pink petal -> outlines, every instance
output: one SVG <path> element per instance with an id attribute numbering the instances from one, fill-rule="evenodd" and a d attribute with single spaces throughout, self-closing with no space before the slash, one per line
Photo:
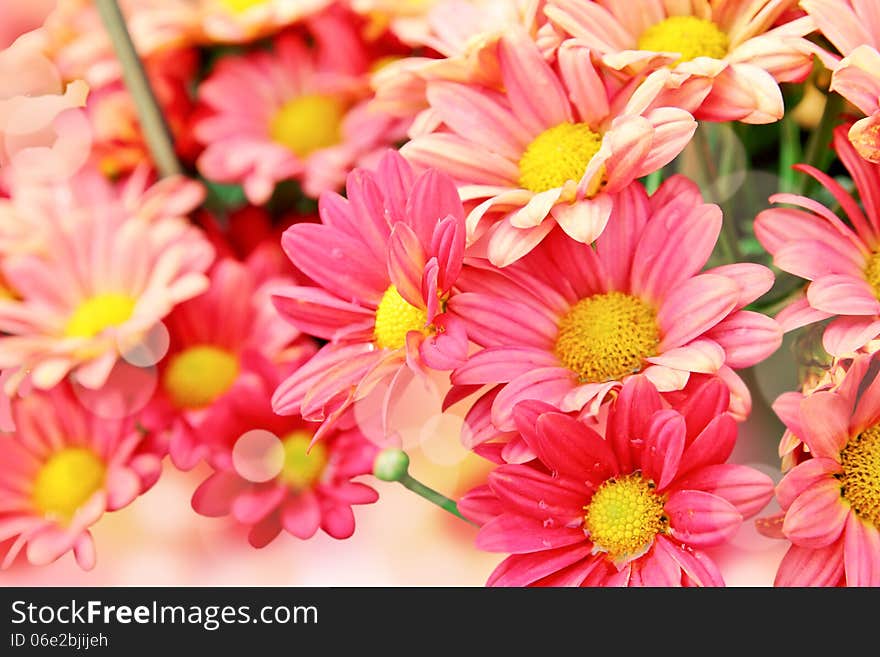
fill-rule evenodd
<path id="1" fill-rule="evenodd" d="M 773 481 L 766 475 L 759 471 L 749 467 L 733 464 L 718 464 L 704 467 L 694 471 L 677 480 L 674 485 L 677 490 L 701 490 L 727 500 L 745 518 L 755 515 L 765 507 L 772 497 L 774 492 Z"/>
<path id="2" fill-rule="evenodd" d="M 844 562 L 842 545 L 838 541 L 827 546 L 816 549 L 793 545 L 789 549 L 780 564 L 775 580 L 775 587 L 830 587 L 837 586 L 842 580 L 844 573 Z"/>
<path id="3" fill-rule="evenodd" d="M 857 351 L 880 334 L 880 320 L 875 316 L 870 317 L 840 317 L 831 322 L 826 328 L 823 337 L 823 346 L 829 354 L 839 357 L 850 357 Z"/>
<path id="4" fill-rule="evenodd" d="M 804 297 L 794 301 L 776 315 L 775 319 L 785 333 L 810 324 L 825 320 L 831 316 L 830 314 L 814 309 Z M 880 332 L 880 325 L 878 325 L 878 332 Z"/>
<path id="5" fill-rule="evenodd" d="M 686 449 L 683 455 L 679 469 L 679 472 L 683 474 L 704 466 L 717 464 L 725 462 L 732 452 L 737 436 L 737 426 L 735 421 L 729 414 L 725 413 L 712 419 L 694 440 Z"/>
<path id="6" fill-rule="evenodd" d="M 678 468 L 684 448 L 686 428 L 684 418 L 674 410 L 665 410 L 657 413 L 653 416 L 641 460 L 643 473 L 645 477 L 654 481 L 658 491 L 662 491 L 670 484 L 677 474 Z"/>
<path id="7" fill-rule="evenodd" d="M 549 351 L 530 347 L 510 346 L 512 347 L 492 347 L 478 352 L 469 358 L 467 363 L 458 368 L 452 375 L 452 382 L 456 385 L 467 385 L 506 382 L 540 367 L 552 367 L 558 363 L 557 357 Z"/>
<path id="8" fill-rule="evenodd" d="M 776 487 L 776 495 L 782 509 L 787 510 L 797 497 L 807 490 L 825 479 L 829 479 L 834 475 L 842 472 L 842 466 L 835 459 L 820 457 L 815 457 L 807 460 L 790 470 Z"/>
<path id="9" fill-rule="evenodd" d="M 513 408 L 521 401 L 536 399 L 558 406 L 564 397 L 573 387 L 573 374 L 566 369 L 557 367 L 536 369 L 515 379 L 502 389 L 496 398 L 492 411 L 492 420 L 496 427 L 503 431 L 509 431 L 515 428 L 513 420 Z"/>
<path id="10" fill-rule="evenodd" d="M 851 409 L 850 404 L 842 397 L 834 392 L 820 391 L 803 398 L 800 408 L 802 427 L 804 434 L 800 437 L 807 445 L 814 456 L 837 459 L 841 450 L 849 439 L 849 425 Z"/>
<path id="11" fill-rule="evenodd" d="M 780 325 L 773 319 L 762 314 L 749 311 L 738 311 L 716 325 L 707 335 L 719 345 L 725 353 L 724 364 L 735 369 L 749 367 L 766 359 L 781 346 L 783 335 Z"/>
<path id="12" fill-rule="evenodd" d="M 648 362 L 677 370 L 712 374 L 718 371 L 725 363 L 725 350 L 714 340 L 701 338 L 681 347 L 674 348 L 659 355 L 648 358 Z"/>
<path id="13" fill-rule="evenodd" d="M 665 505 L 664 509 L 669 518 L 670 534 L 677 539 L 696 547 L 708 547 L 724 543 L 736 533 L 742 521 L 742 516 L 732 504 L 723 498 L 704 491 L 685 490 L 672 493 Z"/>
<path id="14" fill-rule="evenodd" d="M 783 117 L 784 105 L 782 94 L 777 82 L 768 72 L 751 64 L 741 63 L 732 63 L 714 79 L 712 90 L 695 115 L 698 119 L 712 121 L 739 121 L 752 124 L 763 124 L 775 122 Z"/>
<path id="15" fill-rule="evenodd" d="M 661 352 L 691 341 L 716 325 L 734 309 L 739 295 L 739 290 L 735 283 L 724 277 L 708 274 L 703 274 L 694 277 L 677 286 L 664 301 L 658 313 L 657 319 L 664 336 L 658 348 Z"/>
<path id="16" fill-rule="evenodd" d="M 579 200 L 572 203 L 563 203 L 555 205 L 550 213 L 566 234 L 576 241 L 586 244 L 590 244 L 600 236 L 608 223 L 612 210 L 614 201 L 612 196 L 608 194 L 598 194 L 595 198 Z"/>
<path id="17" fill-rule="evenodd" d="M 193 495 L 191 503 L 194 510 L 199 514 L 210 517 L 220 517 L 230 514 L 232 504 L 238 495 L 249 484 L 234 474 L 222 472 L 215 472 L 199 485 Z"/>
<path id="18" fill-rule="evenodd" d="M 557 548 L 586 543 L 583 530 L 579 528 L 570 528 L 554 526 L 545 527 L 543 521 L 512 514 L 506 513 L 487 522 L 480 530 L 476 540 L 477 548 L 485 551 L 518 554 L 540 552 Z"/>
<path id="19" fill-rule="evenodd" d="M 256 524 L 265 518 L 277 508 L 287 494 L 287 489 L 281 485 L 267 485 L 254 488 L 243 492 L 233 501 L 231 510 L 234 517 L 243 524 Z"/>
<path id="20" fill-rule="evenodd" d="M 555 478 L 535 469 L 518 465 L 502 465 L 490 474 L 488 480 L 491 489 L 507 512 L 541 521 L 544 527 L 556 525 L 563 527 L 577 526 L 583 517 L 583 508 L 588 492 L 587 488 L 575 480 Z"/>
<path id="21" fill-rule="evenodd" d="M 286 531 L 300 539 L 306 540 L 312 537 L 317 531 L 321 522 L 321 513 L 318 501 L 312 491 L 306 491 L 298 495 L 290 496 L 283 506 L 281 512 L 281 524 Z"/>
<path id="22" fill-rule="evenodd" d="M 847 586 L 862 587 L 880 587 L 880 531 L 875 527 L 867 522 L 863 521 L 854 513 L 850 513 L 846 523 L 844 535 L 844 565 Z"/>
<path id="23" fill-rule="evenodd" d="M 813 485 L 794 500 L 786 513 L 782 531 L 792 542 L 804 547 L 815 548 L 825 547 L 837 540 L 843 530 L 850 510 L 841 497 L 840 482 L 834 479 L 827 479 Z"/>
<path id="24" fill-rule="evenodd" d="M 724 586 L 724 582 L 720 572 L 714 562 L 702 552 L 683 545 L 679 545 L 674 543 L 666 537 L 661 536 L 655 540 L 655 550 L 662 550 L 677 563 L 685 574 L 699 586 Z"/>
<path id="25" fill-rule="evenodd" d="M 322 516 L 321 527 L 327 534 L 334 538 L 341 540 L 346 539 L 352 536 L 355 530 L 355 521 L 352 509 L 346 505 L 335 505 L 324 510 Z"/>
<path id="26" fill-rule="evenodd" d="M 420 308 L 425 306 L 425 301 L 422 294 L 422 279 L 425 268 L 427 257 L 418 236 L 408 224 L 398 223 L 393 227 L 388 247 L 388 274 L 392 284 L 396 287 L 401 296 L 411 305 Z"/>
<path id="27" fill-rule="evenodd" d="M 618 464 L 610 444 L 594 431 L 581 422 L 561 413 L 543 413 L 537 420 L 537 432 L 534 447 L 541 461 L 553 471 L 569 475 L 574 478 L 591 480 L 606 478 L 618 473 Z"/>
<path id="28" fill-rule="evenodd" d="M 807 289 L 807 297 L 810 303 L 814 308 L 831 314 L 875 316 L 880 313 L 880 304 L 874 294 L 870 285 L 862 278 L 841 274 L 830 274 L 812 282 Z"/>
<path id="29" fill-rule="evenodd" d="M 581 560 L 590 557 L 592 545 L 583 540 L 581 543 L 553 550 L 549 550 L 525 554 L 515 554 L 507 558 L 493 571 L 487 582 L 487 586 L 514 586 L 518 587 L 527 586 L 551 574 L 561 570 Z"/>

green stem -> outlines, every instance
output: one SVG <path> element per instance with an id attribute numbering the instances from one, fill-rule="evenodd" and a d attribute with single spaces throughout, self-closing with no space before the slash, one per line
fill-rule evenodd
<path id="1" fill-rule="evenodd" d="M 722 201 L 715 197 L 718 191 L 718 183 L 728 175 L 733 167 L 732 150 L 718 143 L 721 139 L 715 126 L 710 124 L 702 124 L 694 136 L 694 146 L 701 165 L 698 182 L 705 195 L 708 202 L 716 202 L 721 207 L 723 215 L 722 227 L 718 242 L 718 249 L 721 260 L 726 264 L 741 262 L 742 258 L 739 248 L 739 237 L 735 226 L 733 205 L 729 197 Z M 721 153 L 721 170 L 714 160 L 712 143 L 714 140 Z"/>
<path id="2" fill-rule="evenodd" d="M 805 149 L 804 162 L 821 170 L 825 170 L 833 157 L 833 152 L 830 146 L 833 130 L 837 123 L 840 115 L 843 110 L 844 99 L 836 93 L 830 93 L 827 97 L 825 107 L 818 126 L 812 132 Z M 814 181 L 810 176 L 802 175 L 800 184 L 798 188 L 798 193 L 804 196 L 808 193 Z"/>
<path id="3" fill-rule="evenodd" d="M 164 177 L 182 173 L 182 169 L 175 152 L 172 137 L 147 77 L 142 63 L 137 53 L 116 0 L 95 0 L 96 6 L 122 68 L 124 82 L 134 101 L 142 131 L 159 174 Z"/>
<path id="4" fill-rule="evenodd" d="M 458 510 L 456 502 L 438 492 L 423 484 L 408 474 L 404 474 L 398 481 L 408 489 L 460 519 L 477 527 L 477 525 L 463 516 Z"/>

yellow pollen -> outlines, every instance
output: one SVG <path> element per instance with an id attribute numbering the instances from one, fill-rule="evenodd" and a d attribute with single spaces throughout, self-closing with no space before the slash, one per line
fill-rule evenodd
<path id="1" fill-rule="evenodd" d="M 870 284 L 875 295 L 880 300 L 880 253 L 873 253 L 869 258 L 864 271 L 866 281 Z"/>
<path id="2" fill-rule="evenodd" d="M 56 452 L 41 468 L 36 477 L 32 493 L 32 501 L 37 510 L 44 515 L 56 517 L 63 522 L 69 522 L 78 510 L 103 485 L 105 476 L 105 466 L 95 453 L 86 448 L 70 447 Z"/>
<path id="3" fill-rule="evenodd" d="M 654 355 L 660 337 L 654 309 L 639 298 L 617 291 L 589 296 L 576 303 L 560 321 L 555 352 L 563 365 L 577 374 L 582 382 L 601 382 L 620 379 L 641 369 L 646 359 Z"/>
<path id="4" fill-rule="evenodd" d="M 850 440 L 840 454 L 843 473 L 839 476 L 841 487 L 841 494 L 859 517 L 880 529 L 880 425 L 874 425 Z"/>
<path id="5" fill-rule="evenodd" d="M 665 497 L 655 493 L 653 483 L 646 480 L 638 472 L 619 478 L 606 480 L 594 494 L 589 504 L 585 508 L 585 528 L 598 551 L 606 552 L 612 561 L 618 562 L 639 556 L 649 549 L 654 537 L 668 528 L 668 520 L 664 514 Z"/>
<path id="6" fill-rule="evenodd" d="M 299 157 L 306 157 L 318 150 L 337 145 L 341 140 L 341 124 L 347 109 L 341 100 L 333 96 L 315 94 L 301 96 L 289 101 L 280 108 L 270 121 L 269 133 L 272 140 L 284 146 Z"/>
<path id="7" fill-rule="evenodd" d="M 109 328 L 118 326 L 129 320 L 133 313 L 137 301 L 128 295 L 113 293 L 106 293 L 94 296 L 81 303 L 69 319 L 65 329 L 65 334 L 70 337 L 92 338 Z"/>
<path id="8" fill-rule="evenodd" d="M 239 374 L 239 362 L 235 355 L 221 348 L 210 345 L 200 345 L 185 350 L 172 357 L 163 377 L 164 388 L 177 407 L 187 409 L 196 409 L 210 405 L 230 388 Z"/>
<path id="9" fill-rule="evenodd" d="M 266 4 L 266 0 L 220 0 L 221 4 L 230 11 L 236 13 L 242 13 L 254 7 Z"/>
<path id="10" fill-rule="evenodd" d="M 376 312 L 374 335 L 376 345 L 383 349 L 398 349 L 405 346 L 407 334 L 411 331 L 418 331 L 426 335 L 429 333 L 426 311 L 412 305 L 402 297 L 395 286 L 391 285 L 384 293 Z"/>
<path id="11" fill-rule="evenodd" d="M 648 28 L 638 40 L 637 49 L 658 52 L 680 53 L 681 57 L 676 63 L 687 62 L 699 57 L 708 57 L 721 60 L 728 54 L 729 38 L 716 24 L 711 21 L 691 16 L 672 16 Z"/>
<path id="12" fill-rule="evenodd" d="M 312 435 L 305 431 L 295 431 L 283 439 L 284 457 L 284 462 L 280 476 L 281 480 L 292 489 L 299 490 L 310 488 L 319 480 L 328 462 L 328 455 L 326 447 L 321 443 L 317 443 L 309 450 L 312 439 Z"/>
<path id="13" fill-rule="evenodd" d="M 579 183 L 584 174 L 589 163 L 599 150 L 602 143 L 602 135 L 593 131 L 586 123 L 564 123 L 548 129 L 536 137 L 528 147 L 519 162 L 520 184 L 523 188 L 535 193 L 539 193 L 562 187 L 569 181 Z M 593 184 L 589 194 L 595 194 L 605 173 L 597 176 L 598 183 Z"/>

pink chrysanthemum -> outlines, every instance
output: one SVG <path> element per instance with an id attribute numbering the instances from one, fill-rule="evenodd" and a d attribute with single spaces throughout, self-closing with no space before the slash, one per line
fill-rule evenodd
<path id="1" fill-rule="evenodd" d="M 743 121 L 749 123 L 767 123 L 781 119 L 785 105 L 778 82 L 799 82 L 806 78 L 812 67 L 812 54 L 816 49 L 804 37 L 815 29 L 810 17 L 788 18 L 783 15 L 795 8 L 797 0 L 721 0 L 714 2 L 667 3 L 649 0 L 621 3 L 614 0 L 548 0 L 545 12 L 550 21 L 566 34 L 576 38 L 598 55 L 607 66 L 630 74 L 663 67 L 657 74 L 666 79 L 673 104 L 691 110 L 697 119 L 715 121 Z"/>
<path id="2" fill-rule="evenodd" d="M 80 567 L 91 570 L 95 562 L 95 546 L 89 530 L 105 513 L 125 507 L 154 484 L 160 474 L 161 464 L 158 456 L 138 451 L 143 438 L 133 418 L 113 420 L 92 415 L 81 406 L 68 385 L 64 383 L 48 392 L 34 392 L 13 402 L 13 414 L 17 429 L 14 434 L 0 435 L 0 451 L 4 455 L 0 464 L 0 555 L 5 556 L 2 567 L 7 568 L 24 548 L 31 564 L 44 566 L 72 550 Z"/>
<path id="3" fill-rule="evenodd" d="M 7 383 L 11 387 L 27 376 L 37 388 L 50 389 L 72 372 L 86 388 L 101 388 L 119 356 L 135 348 L 146 333 L 179 303 L 202 292 L 209 284 L 204 272 L 213 260 L 213 250 L 201 232 L 181 216 L 203 197 L 200 186 L 171 179 L 144 191 L 142 176 L 115 191 L 98 175 L 91 172 L 45 192 L 44 204 L 29 205 L 30 210 L 46 210 L 28 220 L 39 223 L 46 250 L 7 255 L 0 260 L 0 269 L 14 296 L 0 301 L 0 357 L 0 368 L 19 371 Z"/>
<path id="4" fill-rule="evenodd" d="M 508 265 L 531 250 L 558 224 L 575 239 L 589 244 L 604 230 L 613 209 L 615 194 L 638 178 L 659 169 L 673 159 L 689 141 L 697 125 L 690 114 L 682 109 L 652 105 L 663 86 L 638 86 L 635 80 L 624 87 L 592 66 L 588 49 L 570 40 L 559 49 L 557 70 L 545 61 L 538 47 L 524 31 L 512 30 L 499 41 L 498 54 L 504 93 L 480 85 L 430 80 L 426 92 L 439 126 L 434 133 L 415 136 L 401 151 L 413 163 L 446 171 L 457 181 L 463 200 L 480 202 L 468 217 L 469 243 L 484 238 L 489 259 L 498 266 Z"/>
<path id="5" fill-rule="evenodd" d="M 226 406 L 236 404 L 239 398 L 257 398 L 265 393 L 264 378 L 270 371 L 288 375 L 315 351 L 314 342 L 304 337 L 278 314 L 271 301 L 272 290 L 291 283 L 290 277 L 282 277 L 273 253 L 260 248 L 244 263 L 229 259 L 220 260 L 210 271 L 210 286 L 205 293 L 176 307 L 164 322 L 170 337 L 168 353 L 159 365 L 159 383 L 157 395 L 145 412 L 142 422 L 148 428 L 165 435 L 172 460 L 177 467 L 189 469 L 206 454 L 208 434 L 216 430 L 216 415 Z"/>
<path id="6" fill-rule="evenodd" d="M 641 184 L 633 184 L 616 196 L 610 224 L 593 247 L 574 241 L 557 229 L 536 250 L 510 267 L 498 269 L 472 261 L 459 280 L 460 293 L 450 299 L 449 310 L 464 320 L 469 338 L 483 348 L 452 374 L 453 384 L 463 387 L 504 384 L 491 403 L 491 422 L 499 431 L 513 431 L 513 409 L 520 400 L 539 399 L 566 411 L 596 414 L 607 395 L 633 374 L 644 375 L 663 392 L 684 389 L 692 372 L 720 375 L 741 398 L 736 405 L 739 415 L 749 412 L 748 393 L 732 369 L 751 366 L 770 355 L 781 343 L 781 332 L 774 319 L 742 309 L 770 289 L 774 277 L 768 268 L 750 263 L 727 265 L 700 273 L 716 243 L 722 220 L 719 207 L 703 203 L 697 187 L 678 175 L 668 180 L 650 199 Z M 486 400 L 473 413 L 486 410 Z"/>
<path id="7" fill-rule="evenodd" d="M 860 158 L 847 138 L 847 126 L 841 126 L 834 131 L 834 148 L 853 178 L 863 207 L 836 181 L 826 174 L 806 165 L 799 165 L 798 169 L 814 177 L 832 194 L 850 221 L 848 226 L 831 210 L 811 198 L 787 194 L 776 194 L 770 201 L 792 205 L 796 208 L 774 208 L 763 212 L 756 218 L 755 231 L 760 242 L 774 257 L 774 263 L 781 269 L 811 281 L 804 297 L 793 302 L 776 317 L 785 331 L 789 331 L 804 325 L 834 317 L 823 335 L 824 348 L 832 355 L 842 357 L 850 355 L 880 335 L 880 214 L 880 165 L 871 164 Z"/>
<path id="8" fill-rule="evenodd" d="M 731 538 L 744 519 L 760 511 L 772 497 L 773 483 L 768 476 L 748 467 L 725 463 L 736 443 L 736 421 L 726 412 L 728 390 L 717 380 L 711 381 L 689 400 L 689 407 L 680 411 L 665 408 L 659 394 L 646 378 L 629 379 L 603 422 L 593 428 L 540 402 L 523 402 L 515 411 L 517 429 L 538 459 L 527 464 L 501 465 L 490 474 L 488 484 L 472 491 L 460 502 L 461 511 L 481 524 L 476 545 L 483 550 L 512 554 L 489 576 L 489 586 L 723 586 L 721 572 L 702 549 L 719 545 Z"/>
<path id="9" fill-rule="evenodd" d="M 236 522 L 248 528 L 248 541 L 257 548 L 267 545 L 283 530 L 301 539 L 310 539 L 320 527 L 333 538 L 344 539 L 352 535 L 356 526 L 351 506 L 374 503 L 378 498 L 376 491 L 364 483 L 350 481 L 356 477 L 371 473 L 377 448 L 366 440 L 349 417 L 344 418 L 316 444 L 312 444 L 317 425 L 305 422 L 299 417 L 280 417 L 273 413 L 268 400 L 272 390 L 279 380 L 274 374 L 263 380 L 263 388 L 254 387 L 252 395 L 239 396 L 214 418 L 211 442 L 212 452 L 210 460 L 215 472 L 202 483 L 193 495 L 192 506 L 200 514 L 212 517 L 232 515 Z M 244 452 L 251 450 L 259 453 L 249 455 L 245 466 L 232 454 L 238 440 L 254 440 L 252 431 L 269 432 L 279 439 L 280 444 L 262 452 L 256 442 L 239 448 Z"/>
<path id="10" fill-rule="evenodd" d="M 257 51 L 244 56 L 223 58 L 199 90 L 199 98 L 211 110 L 211 114 L 197 121 L 194 127 L 196 137 L 207 146 L 198 161 L 199 170 L 209 179 L 226 183 L 242 183 L 249 200 L 257 204 L 267 202 L 277 182 L 289 179 L 299 179 L 306 194 L 317 197 L 322 191 L 339 189 L 352 167 L 373 165 L 380 152 L 405 136 L 406 123 L 369 109 L 366 76 L 371 61 L 350 27 L 334 20 L 314 23 L 318 45 L 312 50 L 296 35 L 278 37 L 273 52 Z"/>
<path id="11" fill-rule="evenodd" d="M 814 392 L 801 401 L 796 430 L 809 449 L 811 457 L 791 470 L 777 486 L 776 495 L 784 514 L 781 532 L 792 544 L 781 564 L 776 579 L 776 586 L 880 586 L 880 378 L 874 373 L 867 376 L 877 356 L 863 355 L 855 360 L 841 385 L 836 390 Z"/>
<path id="12" fill-rule="evenodd" d="M 880 162 L 880 51 L 880 12 L 874 2 L 855 0 L 802 0 L 801 5 L 812 17 L 823 34 L 844 56 L 843 61 L 835 62 L 833 57 L 828 63 L 834 70 L 830 89 L 839 93 L 865 113 L 867 118 L 858 121 L 850 129 L 849 138 L 863 158 L 876 163 Z"/>
<path id="13" fill-rule="evenodd" d="M 280 312 L 303 332 L 330 341 L 276 391 L 272 402 L 277 413 L 300 414 L 308 421 L 332 420 L 384 381 L 398 382 L 425 367 L 448 370 L 463 362 L 467 352 L 467 339 L 460 321 L 446 313 L 446 306 L 461 268 L 465 243 L 463 208 L 452 181 L 432 170 L 416 177 L 408 164 L 395 152 L 390 150 L 380 163 L 377 174 L 356 170 L 348 179 L 347 200 L 336 194 L 324 194 L 319 205 L 322 224 L 297 224 L 286 230 L 281 244 L 294 264 L 316 283 L 316 287 L 297 286 L 278 292 L 274 300 Z"/>

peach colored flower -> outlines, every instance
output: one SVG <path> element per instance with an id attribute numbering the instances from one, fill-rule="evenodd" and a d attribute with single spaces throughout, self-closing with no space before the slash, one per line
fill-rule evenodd
<path id="1" fill-rule="evenodd" d="M 796 6 L 797 0 L 720 0 L 713 2 L 662 2 L 658 0 L 634 0 L 625 4 L 612 0 L 548 0 L 545 12 L 550 21 L 566 35 L 574 37 L 599 56 L 606 65 L 629 74 L 636 74 L 658 67 L 666 67 L 656 73 L 666 80 L 673 101 L 667 103 L 689 109 L 699 120 L 771 123 L 782 117 L 784 109 L 779 82 L 800 82 L 810 73 L 815 48 L 804 37 L 815 29 L 810 17 L 787 18 L 786 12 Z"/>
<path id="2" fill-rule="evenodd" d="M 5 172 L 8 180 L 10 167 L 15 169 L 15 175 L 41 180 L 51 180 L 70 176 L 85 163 L 89 156 L 90 134 L 88 122 L 80 109 L 85 103 L 88 88 L 83 81 L 77 80 L 65 85 L 53 63 L 43 54 L 44 42 L 42 33 L 31 33 L 21 37 L 7 49 L 0 52 L 0 172 Z"/>
<path id="3" fill-rule="evenodd" d="M 697 126 L 691 114 L 678 108 L 655 106 L 663 85 L 620 84 L 592 64 L 587 49 L 572 40 L 560 46 L 556 69 L 546 62 L 537 46 L 523 30 L 510 30 L 497 45 L 504 91 L 479 85 L 429 80 L 426 95 L 439 122 L 434 132 L 418 135 L 400 151 L 418 166 L 436 168 L 454 177 L 463 200 L 477 204 L 467 218 L 469 243 L 481 242 L 479 249 L 497 266 L 507 266 L 533 249 L 558 224 L 575 240 L 589 244 L 602 234 L 610 218 L 617 193 L 635 180 L 664 166 L 686 146 Z"/>

